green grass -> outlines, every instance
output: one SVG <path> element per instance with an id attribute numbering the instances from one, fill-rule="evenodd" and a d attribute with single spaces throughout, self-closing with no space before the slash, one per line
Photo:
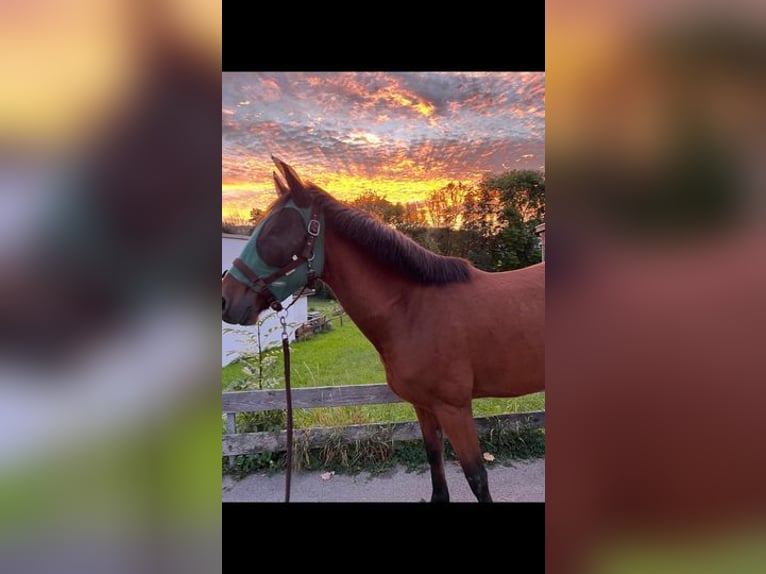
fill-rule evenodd
<path id="1" fill-rule="evenodd" d="M 377 352 L 352 321 L 346 316 L 341 327 L 339 320 L 334 320 L 332 330 L 304 341 L 293 343 L 291 347 L 292 379 L 292 388 L 382 383 L 386 382 L 384 369 Z M 414 410 L 408 403 L 308 409 L 296 409 L 295 414 L 295 427 L 335 426 L 384 422 L 396 422 L 417 420 Z M 540 410 L 544 409 L 544 392 L 510 399 L 477 399 L 473 401 L 474 416 L 488 416 L 497 414 Z M 229 390 L 234 382 L 243 377 L 241 362 L 235 362 L 224 368 L 222 374 L 223 390 Z M 309 307 L 326 312 L 333 303 L 320 300 L 310 300 Z M 275 362 L 277 388 L 284 388 L 281 358 Z"/>
<path id="2" fill-rule="evenodd" d="M 336 314 L 342 309 L 337 301 L 326 299 L 321 299 L 312 297 L 309 299 L 308 310 L 309 312 L 316 311 L 321 312 L 328 316 Z"/>
<path id="3" fill-rule="evenodd" d="M 339 320 L 333 320 L 331 331 L 291 344 L 292 388 L 386 383 L 384 368 L 377 352 L 352 321 L 346 315 L 342 327 Z M 410 467 L 426 463 L 421 443 L 416 449 L 404 443 L 385 447 L 380 441 L 373 441 L 368 444 L 351 444 L 341 449 L 338 444 L 302 454 L 303 468 L 350 469 L 383 469 L 396 462 Z M 294 413 L 294 428 L 329 427 L 376 423 L 415 421 L 416 417 L 413 407 L 407 403 L 307 409 L 296 409 Z M 482 445 L 501 461 L 510 458 L 525 458 L 542 455 L 544 451 L 544 431 L 538 430 L 501 436 Z M 517 412 L 544 410 L 544 392 L 511 399 L 477 399 L 472 402 L 475 417 Z M 238 431 L 242 432 L 284 427 L 281 420 L 265 413 L 251 414 L 237 414 Z M 237 457 L 238 474 L 266 468 L 278 469 L 283 467 L 283 455 L 262 454 L 251 457 Z M 223 391 L 231 390 L 245 377 L 241 360 L 222 368 Z M 281 352 L 268 371 L 274 382 L 275 388 L 284 388 Z M 329 315 L 337 308 L 336 302 L 313 299 L 309 300 L 309 310 L 317 310 Z M 379 460 L 380 464 L 373 464 L 372 460 Z"/>

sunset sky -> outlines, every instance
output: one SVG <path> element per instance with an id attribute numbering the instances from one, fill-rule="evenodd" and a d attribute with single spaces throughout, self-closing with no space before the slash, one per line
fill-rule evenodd
<path id="1" fill-rule="evenodd" d="M 374 190 L 395 203 L 422 200 L 428 192 L 452 181 L 476 182 L 486 173 L 498 173 L 511 169 L 544 169 L 545 77 L 543 72 L 348 72 L 270 73 L 223 73 L 222 116 L 223 149 L 222 166 L 222 219 L 247 218 L 252 207 L 265 207 L 274 198 L 271 153 L 290 163 L 304 179 L 309 179 L 340 199 L 351 199 L 367 190 Z"/>

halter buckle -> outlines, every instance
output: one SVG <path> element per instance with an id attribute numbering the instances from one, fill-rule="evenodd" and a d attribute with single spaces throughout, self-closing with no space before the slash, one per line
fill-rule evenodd
<path id="1" fill-rule="evenodd" d="M 307 230 L 308 234 L 313 237 L 317 237 L 319 235 L 321 228 L 321 222 L 317 219 L 311 219 L 308 223 Z"/>

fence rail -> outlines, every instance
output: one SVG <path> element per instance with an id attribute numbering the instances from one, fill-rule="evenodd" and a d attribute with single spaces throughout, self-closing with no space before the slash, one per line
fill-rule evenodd
<path id="1" fill-rule="evenodd" d="M 235 413 L 286 409 L 284 390 L 259 390 L 254 391 L 224 392 L 222 396 L 222 411 L 227 414 L 227 433 L 222 436 L 222 450 L 224 456 L 251 454 L 268 451 L 284 451 L 286 447 L 286 431 L 247 433 L 236 433 L 234 421 Z M 367 384 L 332 387 L 297 388 L 292 391 L 293 408 L 314 408 L 396 403 L 405 402 L 392 392 L 386 384 Z M 390 440 L 410 440 L 422 438 L 418 421 L 408 422 L 356 425 L 295 430 L 295 441 L 307 441 L 310 446 L 318 445 L 329 438 L 341 436 L 348 441 L 374 437 L 384 437 Z M 545 411 L 534 411 L 475 418 L 479 434 L 486 432 L 499 422 L 514 425 L 517 430 L 521 428 L 536 428 L 544 426 Z"/>
<path id="2" fill-rule="evenodd" d="M 293 408 L 312 408 L 394 403 L 405 402 L 394 394 L 386 384 L 367 384 L 330 387 L 318 387 L 296 388 L 292 390 L 292 400 Z M 253 412 L 282 409 L 286 408 L 285 393 L 284 389 L 228 392 L 223 393 L 222 402 L 222 412 Z"/>

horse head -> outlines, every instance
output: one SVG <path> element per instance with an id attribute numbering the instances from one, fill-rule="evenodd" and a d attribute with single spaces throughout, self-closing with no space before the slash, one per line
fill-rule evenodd
<path id="1" fill-rule="evenodd" d="M 222 319 L 227 323 L 247 325 L 255 323 L 260 313 L 269 307 L 280 311 L 282 301 L 320 276 L 324 265 L 324 227 L 320 210 L 306 186 L 291 166 L 272 156 L 281 176 L 274 172 L 273 177 L 279 197 L 269 208 L 257 225 L 241 254 L 232 267 L 224 273 L 222 281 Z"/>

